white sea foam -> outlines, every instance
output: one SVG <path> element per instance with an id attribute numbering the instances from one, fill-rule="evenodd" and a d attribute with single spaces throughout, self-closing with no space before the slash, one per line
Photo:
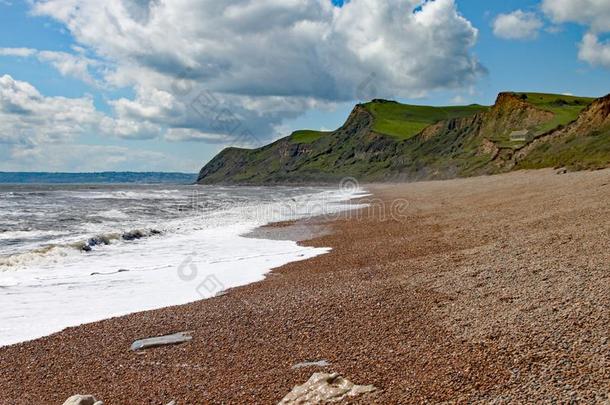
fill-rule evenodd
<path id="1" fill-rule="evenodd" d="M 102 211 L 97 213 L 93 213 L 89 216 L 98 216 L 107 218 L 112 219 L 127 219 L 130 217 L 129 214 L 123 212 L 117 209 L 110 209 L 112 210 Z"/>
<path id="2" fill-rule="evenodd" d="M 79 251 L 75 247 L 68 245 L 61 245 L 57 246 L 48 246 L 27 251 L 21 253 L 17 253 L 0 257 L 0 285 L 4 277 L 2 273 L 14 272 L 40 266 L 56 265 L 64 261 L 67 256 L 72 256 L 76 258 L 80 257 Z M 10 278 L 10 275 L 5 276 Z"/>
<path id="3" fill-rule="evenodd" d="M 0 241 L 3 240 L 29 238 L 45 237 L 62 235 L 62 233 L 56 230 L 48 231 L 32 229 L 33 230 L 12 231 L 8 231 L 0 232 Z"/>
<path id="4" fill-rule="evenodd" d="M 164 199 L 173 198 L 178 199 L 183 197 L 179 190 L 175 190 L 131 191 L 118 190 L 116 191 L 107 191 L 77 192 L 70 193 L 69 195 L 74 198 L 85 199 L 134 199 L 132 200 L 141 199 Z"/>
<path id="5" fill-rule="evenodd" d="M 98 248 L 86 254 L 73 249 L 69 252 L 59 248 L 54 248 L 35 257 L 25 257 L 13 266 L 19 270 L 0 272 L 0 346 L 36 338 L 59 331 L 66 327 L 140 311 L 187 303 L 214 295 L 225 289 L 261 280 L 269 270 L 292 261 L 302 260 L 327 252 L 327 248 L 303 247 L 292 241 L 275 241 L 247 238 L 242 235 L 265 223 L 346 210 L 348 206 L 340 203 L 354 194 L 327 191 L 253 206 L 243 205 L 224 210 L 207 211 L 197 215 L 172 219 L 162 223 L 148 224 L 163 228 L 165 232 L 161 235 L 134 241 L 123 241 Z"/>

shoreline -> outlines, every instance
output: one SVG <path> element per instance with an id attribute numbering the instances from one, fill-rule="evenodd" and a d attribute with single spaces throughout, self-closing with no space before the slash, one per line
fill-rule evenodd
<path id="1" fill-rule="evenodd" d="M 92 394 L 107 404 L 167 403 L 174 399 L 180 404 L 217 403 L 275 403 L 316 371 L 335 371 L 357 384 L 374 384 L 379 390 L 352 403 L 533 401 L 540 400 L 608 402 L 610 375 L 610 344 L 608 340 L 610 293 L 605 287 L 610 280 L 608 235 L 610 228 L 610 170 L 555 175 L 551 169 L 465 179 L 405 184 L 366 185 L 387 209 L 397 197 L 409 202 L 399 221 L 366 208 L 354 218 L 349 212 L 330 221 L 315 219 L 307 225 L 297 221 L 297 230 L 258 230 L 284 237 L 306 237 L 305 246 L 333 248 L 329 253 L 273 269 L 264 280 L 227 290 L 227 294 L 189 304 L 142 312 L 71 328 L 37 340 L 0 348 L 0 404 L 21 404 L 33 402 L 60 403 L 73 394 Z M 192 330 L 193 342 L 135 353 L 128 348 L 135 339 L 172 333 Z M 292 369 L 299 362 L 324 360 L 331 365 Z"/>
<path id="2" fill-rule="evenodd" d="M 301 200 L 280 199 L 267 204 L 239 206 L 211 213 L 189 212 L 186 217 L 154 225 L 164 226 L 171 231 L 159 237 L 142 239 L 136 243 L 95 243 L 104 246 L 90 253 L 83 253 L 75 247 L 69 248 L 64 259 L 55 265 L 54 260 L 63 251 L 54 251 L 47 256 L 29 251 L 20 255 L 34 262 L 33 266 L 6 273 L 0 272 L 0 307 L 4 308 L 0 316 L 0 347 L 32 340 L 53 334 L 66 328 L 149 310 L 185 304 L 208 298 L 228 289 L 261 280 L 274 268 L 293 261 L 303 260 L 329 251 L 301 246 L 291 240 L 270 240 L 273 238 L 249 238 L 242 236 L 262 225 L 306 212 L 304 203 L 317 204 L 312 209 L 314 213 L 344 209 L 350 205 L 341 201 L 348 197 L 336 189 L 301 190 Z M 80 305 L 87 305 L 87 310 L 83 311 Z M 37 266 L 35 260 L 41 260 Z"/>

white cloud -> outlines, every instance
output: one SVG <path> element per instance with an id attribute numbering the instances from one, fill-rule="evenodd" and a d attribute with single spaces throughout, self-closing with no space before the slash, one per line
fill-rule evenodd
<path id="1" fill-rule="evenodd" d="M 91 98 L 45 97 L 29 83 L 16 80 L 8 75 L 0 76 L 0 146 L 0 170 L 37 170 L 80 171 L 103 170 L 120 168 L 134 170 L 192 170 L 201 163 L 184 159 L 177 159 L 162 153 L 116 146 L 86 145 L 81 142 L 93 134 L 103 134 L 130 138 L 158 136 L 163 132 L 158 126 L 152 124 L 112 118 L 96 111 Z"/>
<path id="2" fill-rule="evenodd" d="M 337 102 L 358 99 L 363 83 L 372 86 L 379 97 L 417 97 L 435 89 L 462 88 L 474 82 L 483 69 L 471 51 L 477 39 L 477 29 L 457 12 L 454 0 L 352 0 L 339 9 L 326 0 L 208 0 L 164 2 L 153 0 L 116 0 L 105 2 L 89 0 L 46 0 L 33 2 L 34 14 L 49 16 L 65 24 L 79 44 L 100 59 L 111 63 L 103 78 L 114 86 L 134 86 L 136 98 L 112 100 L 117 121 L 182 129 L 167 133 L 167 139 L 180 140 L 206 139 L 214 143 L 222 134 L 229 143 L 238 136 L 232 130 L 235 123 L 240 123 L 238 131 L 248 131 L 267 140 L 278 135 L 276 131 L 286 119 L 296 117 L 308 109 L 325 107 Z M 85 65 L 72 63 L 64 67 L 74 75 L 86 73 Z M 202 109 L 199 97 L 202 93 L 207 99 Z M 374 81 L 367 82 L 373 72 Z"/>
<path id="3" fill-rule="evenodd" d="M 114 136 L 124 139 L 139 140 L 145 140 L 157 138 L 163 134 L 164 128 L 160 125 L 144 120 L 137 120 L 126 118 L 113 118 L 106 116 L 104 116 L 99 123 L 99 133 L 102 134 Z"/>
<path id="4" fill-rule="evenodd" d="M 493 31 L 496 36 L 506 39 L 516 39 L 523 40 L 536 38 L 543 25 L 542 21 L 534 13 L 517 10 L 507 14 L 500 14 L 493 20 Z"/>
<path id="5" fill-rule="evenodd" d="M 542 9 L 555 23 L 575 22 L 584 25 L 589 26 L 592 31 L 597 33 L 610 31 L 610 2 L 606 0 L 542 0 Z"/>
<path id="6" fill-rule="evenodd" d="M 194 162 L 187 159 L 178 159 L 163 153 L 116 146 L 94 145 L 78 144 L 43 145 L 31 146 L 18 145 L 12 148 L 6 158 L 0 161 L 0 171 L 69 171 L 73 172 L 92 171 L 106 171 L 110 169 L 144 171 L 161 171 L 176 170 L 191 171 L 198 166 L 201 162 Z"/>
<path id="7" fill-rule="evenodd" d="M 47 51 L 39 51 L 37 53 L 39 61 L 50 63 L 55 68 L 64 76 L 71 76 L 90 84 L 95 84 L 95 81 L 89 73 L 89 67 L 95 64 L 95 62 L 81 55 L 75 55 L 63 52 Z"/>
<path id="8" fill-rule="evenodd" d="M 227 141 L 227 136 L 223 134 L 205 133 L 194 129 L 188 128 L 172 128 L 167 131 L 165 138 L 166 140 L 174 142 L 179 141 L 203 142 L 212 143 L 223 143 Z"/>
<path id="9" fill-rule="evenodd" d="M 33 145 L 43 143 L 63 142 L 81 134 L 95 130 L 97 123 L 103 117 L 95 109 L 91 98 L 44 97 L 29 83 L 15 80 L 9 75 L 0 76 L 0 143 Z"/>
<path id="10" fill-rule="evenodd" d="M 75 140 L 78 136 L 98 134 L 116 136 L 124 138 L 141 139 L 159 136 L 162 132 L 160 126 L 144 121 L 137 121 L 126 118 L 115 118 L 107 116 L 96 110 L 93 101 L 90 97 L 75 98 L 57 97 L 45 97 L 29 83 L 16 80 L 8 75 L 0 76 L 0 143 L 12 145 L 24 145 L 30 147 L 42 145 L 65 143 Z"/>
<path id="11" fill-rule="evenodd" d="M 70 76 L 91 84 L 96 84 L 89 71 L 91 67 L 97 66 L 99 62 L 89 59 L 81 54 L 77 55 L 64 52 L 54 51 L 41 51 L 36 49 L 26 48 L 0 48 L 0 56 L 29 57 L 37 57 L 41 62 L 48 63 L 60 72 L 64 76 Z"/>
<path id="12" fill-rule="evenodd" d="M 8 56 L 27 57 L 32 55 L 36 53 L 36 50 L 28 48 L 0 48 L 0 56 Z"/>
<path id="13" fill-rule="evenodd" d="M 610 1 L 606 0 L 543 0 L 541 7 L 548 17 L 556 23 L 574 22 L 588 27 L 589 31 L 584 35 L 582 40 L 579 45 L 579 59 L 595 66 L 599 66 L 610 69 L 610 42 L 599 41 L 599 34 L 603 33 L 610 32 Z"/>
<path id="14" fill-rule="evenodd" d="M 579 44 L 579 59 L 585 61 L 594 66 L 599 66 L 610 69 L 610 42 L 600 42 L 597 36 L 591 33 L 584 34 L 583 41 Z"/>

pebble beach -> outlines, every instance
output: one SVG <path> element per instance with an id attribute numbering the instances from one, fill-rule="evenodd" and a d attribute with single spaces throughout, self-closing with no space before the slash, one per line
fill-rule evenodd
<path id="1" fill-rule="evenodd" d="M 375 390 L 341 403 L 376 404 L 439 403 L 610 403 L 610 169 L 560 174 L 555 170 L 547 169 L 473 178 L 405 184 L 377 184 L 363 185 L 371 194 L 360 201 L 370 207 L 336 216 L 269 225 L 252 237 L 295 238 L 307 246 L 333 248 L 329 253 L 278 267 L 262 281 L 229 290 L 216 297 L 184 305 L 138 313 L 70 328 L 43 338 L 0 348 L 0 405 L 37 403 L 60 404 L 74 394 L 92 394 L 106 405 L 153 404 L 277 404 L 296 385 L 304 383 L 315 372 L 338 373 L 354 383 L 375 386 Z M 188 331 L 193 339 L 181 344 L 134 351 L 129 348 L 136 339 Z"/>

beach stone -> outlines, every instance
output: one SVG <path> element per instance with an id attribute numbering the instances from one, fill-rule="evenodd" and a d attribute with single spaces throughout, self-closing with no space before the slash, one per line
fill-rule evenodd
<path id="1" fill-rule="evenodd" d="M 122 234 L 122 239 L 127 241 L 131 241 L 143 238 L 145 236 L 143 232 L 139 230 L 137 230 L 128 232 Z"/>
<path id="2" fill-rule="evenodd" d="M 63 404 L 64 405 L 103 405 L 103 401 L 98 401 L 94 396 L 90 395 L 74 395 L 66 400 Z"/>
<path id="3" fill-rule="evenodd" d="M 96 236 L 98 237 L 91 238 L 87 241 L 87 245 L 91 247 L 101 245 L 106 245 L 110 244 L 110 241 L 108 237 L 102 236 Z"/>
<path id="4" fill-rule="evenodd" d="M 318 404 L 329 403 L 341 401 L 349 397 L 354 397 L 375 391 L 375 387 L 371 385 L 356 385 L 341 376 L 337 373 L 314 373 L 307 382 L 301 385 L 297 386 L 280 401 L 277 405 Z"/>
<path id="5" fill-rule="evenodd" d="M 330 365 L 329 361 L 324 360 L 320 360 L 318 361 L 306 361 L 298 363 L 292 366 L 292 369 L 297 369 L 307 367 L 326 367 Z"/>
<path id="6" fill-rule="evenodd" d="M 142 339 L 137 340 L 133 342 L 131 346 L 131 350 L 134 351 L 161 346 L 178 344 L 186 342 L 192 340 L 192 336 L 185 332 L 180 332 L 175 334 Z"/>

